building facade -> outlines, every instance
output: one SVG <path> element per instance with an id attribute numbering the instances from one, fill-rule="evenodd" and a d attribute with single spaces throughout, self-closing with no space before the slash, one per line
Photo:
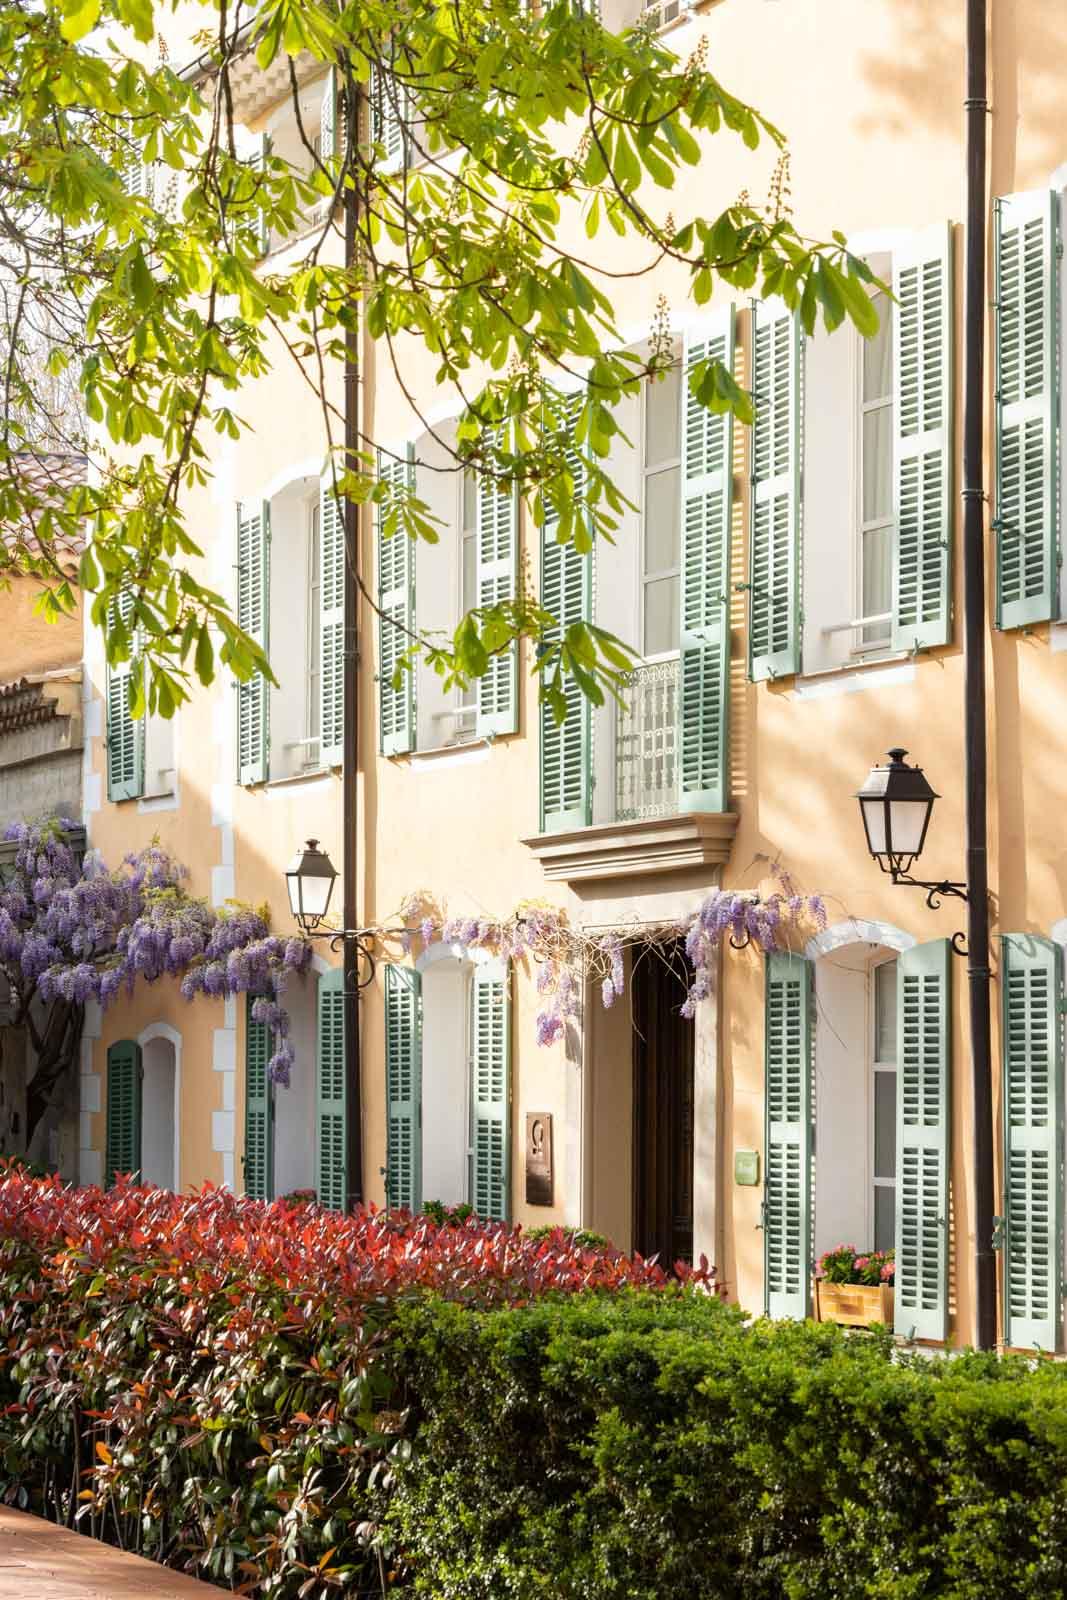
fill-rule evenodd
<path id="1" fill-rule="evenodd" d="M 867 852 L 854 795 L 874 761 L 903 746 L 940 792 L 922 863 L 934 877 L 963 875 L 963 743 L 959 480 L 962 377 L 963 16 L 938 1 L 726 0 L 664 23 L 682 57 L 704 40 L 714 72 L 789 135 L 792 206 L 806 235 L 843 231 L 893 293 L 876 293 L 881 332 L 866 342 L 847 327 L 806 338 L 782 304 L 715 300 L 701 311 L 676 270 L 610 282 L 625 343 L 641 349 L 665 300 L 678 368 L 625 405 L 612 473 L 634 507 L 591 565 L 534 528 L 523 511 L 445 468 L 459 405 L 414 353 L 402 388 L 366 340 L 361 385 L 367 429 L 443 523 L 436 545 L 386 540 L 367 518 L 361 558 L 382 613 L 363 608 L 358 679 L 345 684 L 338 639 L 339 545 L 320 415 L 279 347 L 273 372 L 241 395 L 248 434 L 217 446 L 212 481 L 188 507 L 216 583 L 267 645 L 280 686 L 216 684 L 167 725 L 123 726 L 122 696 L 88 630 L 84 820 L 107 858 L 159 835 L 210 901 L 269 902 L 276 930 L 291 926 L 282 871 L 305 838 L 357 854 L 361 924 L 387 926 L 421 892 L 457 919 L 503 918 L 529 901 L 564 909 L 573 928 L 627 934 L 625 994 L 608 1010 L 591 990 L 558 1043 L 537 1043 L 537 963 L 496 963 L 457 939 L 391 947 L 361 1001 L 364 1197 L 379 1204 L 466 1203 L 520 1222 L 586 1225 L 633 1249 L 714 1260 L 731 1296 L 755 1312 L 807 1314 L 814 1257 L 841 1240 L 898 1251 L 897 1331 L 922 1339 L 963 1342 L 973 1335 L 973 1173 L 964 967 L 950 947 L 962 909 L 892 885 Z M 990 823 L 1002 1337 L 1011 1345 L 1063 1348 L 1062 994 L 1067 895 L 1061 843 L 1067 618 L 1061 559 L 1062 218 L 1067 142 L 1060 113 L 1067 49 L 1050 0 L 992 0 L 987 403 Z M 313 1186 L 330 1202 L 344 1191 L 337 959 L 325 948 L 289 995 L 298 1063 L 289 1090 L 265 1084 L 263 1040 L 234 1000 L 184 1002 L 163 984 L 88 1020 L 81 1073 L 81 1178 L 105 1175 L 108 1135 L 128 1137 L 134 1111 L 144 1176 L 179 1187 L 208 1180 L 274 1196 Z M 595 617 L 641 653 L 625 705 L 592 709 L 575 697 L 561 726 L 543 713 L 525 645 L 471 692 L 448 691 L 423 667 L 394 688 L 395 624 L 442 630 L 513 582 L 523 562 L 560 615 Z M 640 960 L 642 930 L 686 921 L 715 888 L 770 892 L 784 881 L 824 900 L 828 915 L 777 955 L 727 947 L 710 994 L 686 1021 L 680 959 Z M 669 203 L 708 215 L 774 181 L 775 152 L 750 153 L 721 134 Z M 757 407 L 751 430 L 706 414 L 688 397 L 685 370 L 709 351 L 729 360 Z M 286 79 L 247 63 L 237 101 L 250 141 L 292 137 Z M 342 838 L 339 696 L 359 693 L 358 836 Z M 301 90 L 304 125 L 334 125 L 329 75 L 308 71 Z M 300 257 L 300 238 L 265 241 L 278 262 Z M 612 0 L 604 20 L 626 26 L 637 10 Z M 132 1069 L 141 1083 L 139 1112 L 122 1097 Z"/>

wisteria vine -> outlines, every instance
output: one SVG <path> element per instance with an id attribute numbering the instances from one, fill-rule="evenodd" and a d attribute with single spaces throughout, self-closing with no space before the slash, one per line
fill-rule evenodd
<path id="1" fill-rule="evenodd" d="M 809 925 L 821 931 L 828 921 L 822 896 L 801 894 L 782 869 L 774 867 L 777 886 L 770 892 L 714 888 L 686 919 L 595 931 L 572 925 L 564 909 L 542 902 L 522 902 L 508 918 L 448 917 L 425 890 L 409 895 L 400 909 L 401 927 L 377 930 L 382 943 L 397 942 L 405 954 L 439 941 L 513 961 L 531 960 L 536 969 L 536 985 L 542 1001 L 536 1020 L 536 1038 L 542 1047 L 563 1040 L 569 1023 L 579 1021 L 582 995 L 587 983 L 599 988 L 603 1006 L 609 1007 L 625 992 L 625 948 L 640 946 L 664 951 L 682 941 L 691 975 L 681 1015 L 692 1018 L 700 1001 L 710 994 L 717 953 L 725 941 L 737 949 L 749 944 L 764 952 L 788 947 L 788 937 Z"/>
<path id="2" fill-rule="evenodd" d="M 139 980 L 151 983 L 168 976 L 178 978 L 184 997 L 253 995 L 252 1017 L 270 1029 L 274 1048 L 268 1067 L 273 1080 L 287 1086 L 294 1061 L 289 1018 L 282 1000 L 290 974 L 308 971 L 311 946 L 301 938 L 271 935 L 266 912 L 236 903 L 215 909 L 182 888 L 186 870 L 156 843 L 127 856 L 117 869 L 109 870 L 96 850 L 77 856 L 64 835 L 74 824 L 57 818 L 9 826 L 4 837 L 17 843 L 13 869 L 0 888 L 0 965 L 16 1001 L 16 1020 L 23 1020 L 34 999 L 82 1005 L 94 998 L 105 1008 L 123 991 L 130 994 Z"/>

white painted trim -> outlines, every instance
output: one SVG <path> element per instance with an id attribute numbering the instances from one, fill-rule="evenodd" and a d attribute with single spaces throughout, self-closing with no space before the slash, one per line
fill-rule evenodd
<path id="1" fill-rule="evenodd" d="M 1049 936 L 1054 942 L 1063 946 L 1067 947 L 1067 917 L 1058 920 L 1052 924 Z"/>
<path id="2" fill-rule="evenodd" d="M 181 1124 L 182 1036 L 179 1030 L 165 1022 L 157 1022 L 148 1025 L 137 1037 L 137 1043 L 142 1050 L 151 1040 L 162 1039 L 170 1043 L 174 1051 L 173 1157 L 174 1193 L 181 1193 Z"/>
<path id="3" fill-rule="evenodd" d="M 878 945 L 901 952 L 913 948 L 917 942 L 913 936 L 886 922 L 854 918 L 849 918 L 835 924 L 812 937 L 807 943 L 804 952 L 806 958 L 813 961 L 840 948 L 859 943 Z"/>
<path id="4" fill-rule="evenodd" d="M 311 971 L 317 976 L 322 976 L 334 969 L 333 964 L 329 962 L 323 957 L 313 952 L 311 959 Z"/>
<path id="5" fill-rule="evenodd" d="M 415 970 L 420 973 L 443 960 L 449 959 L 482 967 L 499 966 L 501 977 L 506 976 L 509 965 L 509 961 L 481 948 L 472 948 L 457 942 L 447 942 L 438 939 L 424 949 L 414 963 Z"/>
<path id="6" fill-rule="evenodd" d="M 238 496 L 238 503 L 258 500 L 269 501 L 298 480 L 313 479 L 316 491 L 323 472 L 323 457 L 314 458 L 308 458 L 301 462 L 287 465 L 266 482 L 258 492 L 248 497 Z"/>
<path id="7" fill-rule="evenodd" d="M 902 661 L 897 657 L 901 664 L 880 666 L 871 665 L 862 667 L 844 666 L 797 679 L 792 696 L 799 700 L 812 700 L 830 698 L 913 682 L 916 674 L 915 663 L 909 660 Z"/>
<path id="8" fill-rule="evenodd" d="M 852 255 L 865 255 L 884 253 L 892 254 L 901 249 L 916 230 L 901 226 L 892 226 L 861 231 L 847 237 L 847 248 Z"/>

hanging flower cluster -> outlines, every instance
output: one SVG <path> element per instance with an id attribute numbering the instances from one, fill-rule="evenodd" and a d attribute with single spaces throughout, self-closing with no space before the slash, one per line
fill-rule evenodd
<path id="1" fill-rule="evenodd" d="M 692 975 L 681 1015 L 692 1018 L 699 1002 L 709 995 L 718 951 L 724 940 L 737 950 L 751 944 L 764 952 L 787 947 L 787 935 L 810 925 L 822 930 L 827 921 L 823 898 L 800 894 L 780 868 L 773 868 L 779 886 L 770 893 L 713 889 L 689 918 L 648 925 L 625 925 L 603 932 L 572 926 L 564 909 L 542 902 L 522 902 L 508 918 L 448 917 L 425 891 L 410 895 L 399 909 L 403 927 L 377 930 L 383 942 L 397 941 L 404 953 L 410 953 L 418 940 L 425 947 L 439 940 L 514 961 L 530 960 L 536 966 L 536 986 L 542 1002 L 535 1021 L 538 1044 L 551 1046 L 564 1038 L 568 1022 L 578 1020 L 586 983 L 598 988 L 606 1009 L 625 991 L 625 949 L 643 947 L 664 953 L 682 942 Z"/>
<path id="2" fill-rule="evenodd" d="M 63 835 L 73 824 L 61 819 L 9 826 L 5 837 L 16 842 L 14 870 L 0 889 L 0 964 L 22 1009 L 34 999 L 82 1004 L 93 998 L 105 1007 L 124 989 L 129 994 L 139 979 L 150 983 L 166 976 L 180 977 L 183 996 L 256 995 L 251 1015 L 272 1030 L 275 1049 L 268 1068 L 275 1080 L 287 1085 L 294 1059 L 289 1037 L 289 1018 L 281 1001 L 290 972 L 305 973 L 311 961 L 310 944 L 299 938 L 282 939 L 270 934 L 266 913 L 237 905 L 216 910 L 183 890 L 184 869 L 156 844 L 127 856 L 119 868 L 109 872 L 97 852 L 89 850 L 79 862 Z"/>

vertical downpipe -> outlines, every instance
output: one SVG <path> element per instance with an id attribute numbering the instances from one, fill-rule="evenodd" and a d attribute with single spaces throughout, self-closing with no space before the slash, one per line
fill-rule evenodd
<path id="1" fill-rule="evenodd" d="M 975 1338 L 978 1349 L 994 1349 L 997 1335 L 996 1270 L 993 1243 L 994 1190 L 987 833 L 987 741 L 985 656 L 984 370 L 986 295 L 987 0 L 966 0 L 966 215 L 963 458 L 966 841 L 968 985 L 972 1078 L 975 1258 Z"/>
<path id="2" fill-rule="evenodd" d="M 358 796 L 357 786 L 359 715 L 359 600 L 360 518 L 358 505 L 347 496 L 344 503 L 345 543 L 343 595 L 343 669 L 342 862 L 343 926 L 350 931 L 359 927 L 357 861 Z M 358 955 L 355 941 L 347 938 L 343 944 L 346 1126 L 346 1211 L 350 1211 L 363 1201 L 363 1147 Z M 345 332 L 344 401 L 345 468 L 355 470 L 360 438 L 359 318 L 355 318 Z M 344 194 L 344 254 L 346 271 L 355 264 L 358 214 L 358 190 L 353 186 Z M 346 75 L 346 95 L 351 97 L 346 121 L 351 145 L 357 140 L 363 108 L 360 88 Z"/>

